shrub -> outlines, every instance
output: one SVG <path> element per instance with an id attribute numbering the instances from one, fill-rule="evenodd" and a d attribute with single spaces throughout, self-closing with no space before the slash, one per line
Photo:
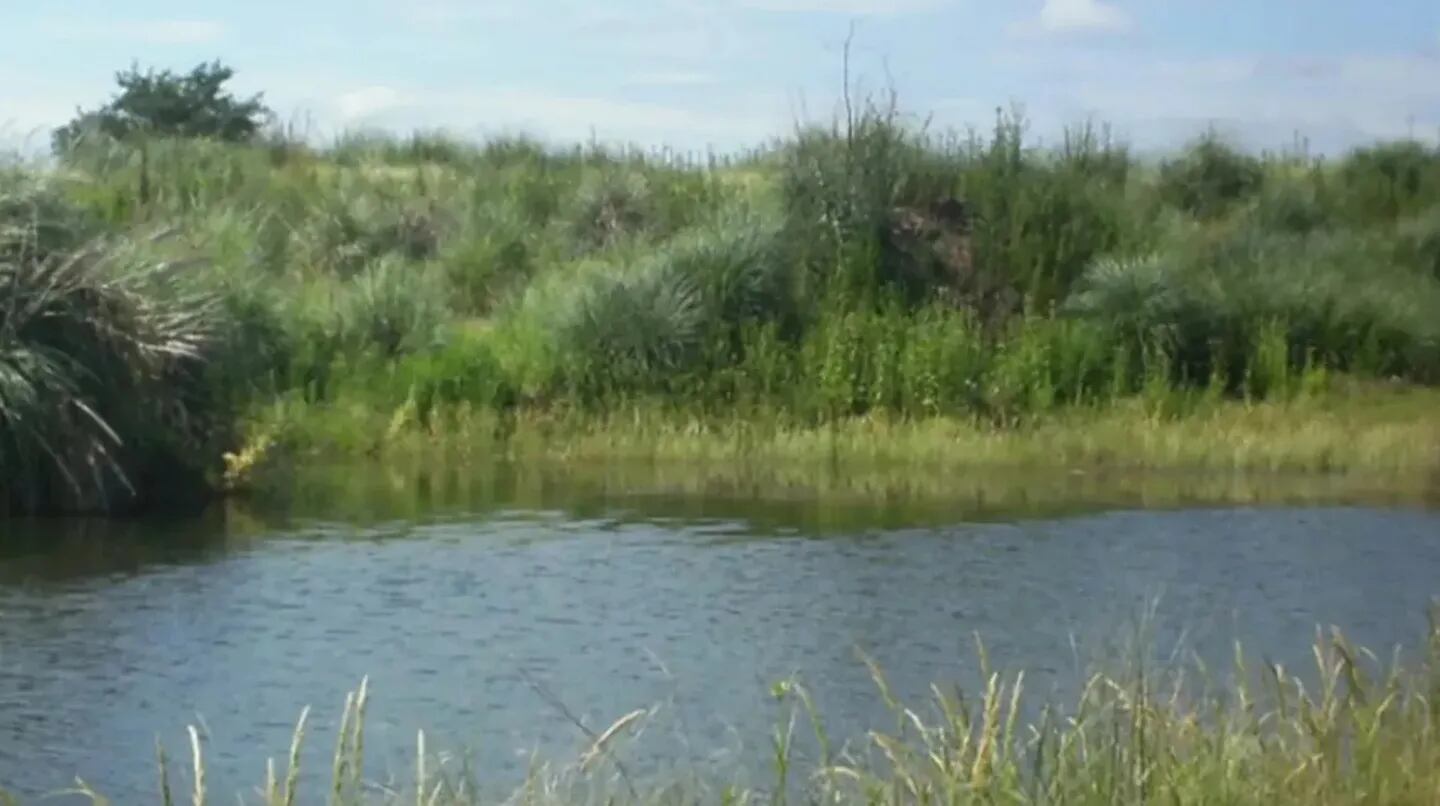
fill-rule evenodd
<path id="1" fill-rule="evenodd" d="M 1324 227 L 1332 222 L 1332 216 L 1314 182 L 1307 178 L 1286 177 L 1269 181 L 1247 207 L 1244 216 L 1251 224 L 1267 230 L 1292 233 L 1307 233 Z"/>
<path id="2" fill-rule="evenodd" d="M 640 270 L 670 276 L 694 289 L 703 312 L 705 337 L 731 343 L 746 324 L 753 321 L 776 322 L 792 332 L 798 311 L 792 266 L 784 260 L 780 250 L 778 229 L 749 210 L 738 208 L 722 211 L 715 219 L 669 242 L 644 261 Z"/>
<path id="3" fill-rule="evenodd" d="M 416 406 L 416 412 L 423 424 L 443 405 L 466 404 L 480 408 L 499 409 L 512 405 L 515 393 L 494 351 L 491 341 L 484 335 L 459 330 L 437 348 L 412 355 L 400 362 L 395 374 Z"/>
<path id="4" fill-rule="evenodd" d="M 1401 220 L 1396 226 L 1395 239 L 1396 260 L 1440 280 L 1440 204 L 1410 218 Z"/>
<path id="5" fill-rule="evenodd" d="M 1440 203 L 1440 149 L 1428 147 L 1416 141 L 1398 141 L 1356 149 L 1346 156 L 1339 166 L 1338 178 L 1348 220 L 1359 223 L 1392 220 Z"/>
<path id="6" fill-rule="evenodd" d="M 7 289 L 7 303 L 0 311 L 0 474 L 7 480 L 0 507 L 25 511 L 69 510 L 112 511 L 140 503 L 160 486 L 173 501 L 205 483 L 208 445 L 229 427 L 199 377 L 212 349 L 217 311 L 213 298 L 188 291 L 173 267 L 142 262 L 121 242 L 98 243 L 70 252 L 38 254 L 34 241 L 0 255 L 0 286 Z"/>
<path id="7" fill-rule="evenodd" d="M 1191 144 L 1183 156 L 1163 163 L 1160 171 L 1159 190 L 1162 199 L 1176 208 L 1200 217 L 1212 217 L 1224 212 L 1237 202 L 1251 196 L 1261 188 L 1264 178 L 1263 168 L 1259 159 L 1243 153 L 1226 143 L 1212 131 Z"/>
<path id="8" fill-rule="evenodd" d="M 292 230 L 290 249 L 294 250 L 302 264 L 347 276 L 383 256 L 393 255 L 412 260 L 428 260 L 440 252 L 443 232 L 449 227 L 445 217 L 433 203 L 425 199 L 396 198 L 394 193 L 361 181 L 353 181 L 342 185 L 307 211 L 305 219 Z"/>
<path id="9" fill-rule="evenodd" d="M 1227 388 L 1239 390 L 1250 376 L 1250 366 L 1263 355 L 1266 376 L 1276 376 L 1276 327 L 1283 328 L 1288 367 L 1299 368 L 1313 360 L 1326 367 L 1376 374 L 1399 374 L 1424 382 L 1440 375 L 1440 283 L 1390 261 L 1384 240 L 1352 234 L 1298 236 L 1244 229 L 1217 237 L 1193 233 L 1178 236 L 1160 253 L 1145 258 L 1098 261 L 1065 307 L 1070 312 L 1112 327 L 1138 351 L 1147 340 L 1159 339 L 1171 353 L 1174 381 L 1200 384 L 1218 369 L 1225 373 Z"/>
<path id="10" fill-rule="evenodd" d="M 906 129 L 893 104 L 883 105 L 868 99 L 859 111 L 841 127 L 803 129 L 782 155 L 781 190 L 786 222 L 785 242 L 792 248 L 791 259 L 807 268 L 816 288 L 834 285 L 865 297 L 881 290 L 898 291 L 915 300 L 932 293 L 937 285 L 932 265 L 918 264 L 889 241 L 900 206 L 929 207 L 930 203 L 949 196 L 954 188 L 954 174 L 943 161 L 927 163 L 921 136 Z"/>
<path id="11" fill-rule="evenodd" d="M 434 345 L 447 318 L 447 289 L 440 277 L 427 265 L 409 263 L 394 256 L 385 256 L 374 261 L 358 275 L 340 297 L 334 322 L 340 342 L 359 352 L 373 351 L 387 357 L 418 351 Z"/>
<path id="12" fill-rule="evenodd" d="M 443 247 L 439 259 L 460 303 L 455 307 L 467 312 L 490 313 L 505 294 L 529 280 L 535 270 L 541 248 L 529 224 L 511 208 L 507 209 L 471 222 L 462 234 L 449 240 Z"/>
<path id="13" fill-rule="evenodd" d="M 627 237 L 639 234 L 654 223 L 653 195 L 649 179 L 644 173 L 605 167 L 586 174 L 570 203 L 567 218 L 572 239 L 584 250 L 591 250 L 614 244 Z"/>

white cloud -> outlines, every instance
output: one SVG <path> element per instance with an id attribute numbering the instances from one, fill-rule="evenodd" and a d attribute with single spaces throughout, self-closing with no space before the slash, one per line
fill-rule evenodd
<path id="1" fill-rule="evenodd" d="M 1038 16 L 1038 23 L 1041 30 L 1054 34 L 1079 33 L 1119 33 L 1129 31 L 1133 26 L 1133 20 L 1130 15 L 1118 6 L 1105 0 L 1046 0 Z"/>
<path id="2" fill-rule="evenodd" d="M 1171 146 L 1213 124 L 1231 132 L 1253 146 L 1286 146 L 1296 134 L 1309 139 L 1316 150 L 1333 152 L 1373 139 L 1411 136 L 1431 137 L 1440 125 L 1440 88 L 1426 78 L 1440 72 L 1440 56 L 1363 53 L 1291 60 L 1262 55 L 1184 59 L 1127 51 L 1072 53 L 1036 48 L 1016 57 L 1011 66 L 1025 74 L 1028 85 L 1045 87 L 1044 106 L 1048 116 L 1070 121 L 1087 117 L 1110 122 L 1144 146 Z"/>
<path id="3" fill-rule="evenodd" d="M 347 123 L 355 122 L 395 108 L 403 104 L 402 96 L 396 89 L 386 86 L 369 86 L 341 93 L 333 103 L 341 121 Z"/>

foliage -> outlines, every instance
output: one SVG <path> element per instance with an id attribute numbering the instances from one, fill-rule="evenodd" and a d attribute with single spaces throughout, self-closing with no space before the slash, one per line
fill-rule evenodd
<path id="1" fill-rule="evenodd" d="M 1339 167 L 1339 180 L 1343 193 L 1348 219 L 1370 223 L 1394 219 L 1440 203 L 1440 147 L 1427 146 L 1413 139 L 1376 144 L 1356 149 L 1344 157 Z"/>
<path id="2" fill-rule="evenodd" d="M 38 254 L 34 238 L 22 232 L 19 244 L 8 244 L 0 261 L 0 288 L 5 288 L 5 303 L 0 312 L 0 472 L 7 480 L 1 507 L 24 511 L 58 509 L 110 511 L 132 505 L 160 475 L 189 487 L 204 477 L 204 446 L 229 427 L 223 418 L 217 420 L 210 392 L 199 381 L 199 372 L 215 339 L 213 298 L 187 289 L 174 266 L 148 262 L 124 242 L 99 242 L 58 253 Z"/>
<path id="3" fill-rule="evenodd" d="M 1195 141 L 1180 158 L 1167 161 L 1160 168 L 1159 189 L 1162 199 L 1184 212 L 1202 217 L 1212 217 L 1224 212 L 1233 204 L 1254 194 L 1263 184 L 1265 176 L 1260 160 L 1229 145 L 1217 134 L 1212 131 Z"/>
<path id="4" fill-rule="evenodd" d="M 78 112 L 76 118 L 53 133 L 53 147 L 62 156 L 90 137 L 101 136 L 118 140 L 129 140 L 141 136 L 208 138 L 231 142 L 247 141 L 256 137 L 270 113 L 258 95 L 245 99 L 236 98 L 223 87 L 234 75 L 234 70 L 217 62 L 199 64 L 186 74 L 150 69 L 142 73 L 137 64 L 116 74 L 119 93 L 98 110 Z"/>
<path id="5" fill-rule="evenodd" d="M 1173 382 L 1203 382 L 1219 373 L 1226 389 L 1240 389 L 1267 329 L 1281 328 L 1287 366 L 1300 367 L 1313 360 L 1335 369 L 1383 375 L 1405 372 L 1420 380 L 1440 378 L 1440 323 L 1432 314 L 1440 308 L 1440 283 L 1389 262 L 1383 248 L 1372 240 L 1353 234 L 1302 236 L 1245 229 L 1216 238 L 1199 233 L 1178 236 L 1165 250 L 1140 258 L 1098 261 L 1066 308 L 1073 314 L 1108 324 L 1138 352 L 1147 341 L 1161 343 L 1173 358 Z"/>
<path id="6" fill-rule="evenodd" d="M 1286 400 L 1325 389 L 1339 374 L 1426 384 L 1440 380 L 1440 157 L 1427 145 L 1383 142 L 1335 160 L 1250 155 L 1208 133 L 1176 157 L 1151 167 L 1099 126 L 1073 127 L 1051 146 L 1035 142 L 1020 112 L 999 112 L 988 132 L 932 132 L 884 97 L 861 99 L 830 125 L 801 125 L 792 138 L 746 154 L 700 157 L 502 138 L 475 145 L 434 131 L 401 138 L 358 132 L 323 148 L 287 140 L 279 131 L 234 142 L 184 129 L 205 118 L 172 117 L 179 128 L 133 126 L 68 153 L 61 168 L 12 167 L 0 172 L 0 259 L 31 272 L 81 254 L 87 284 L 125 289 L 156 308 L 206 302 L 206 347 L 183 361 L 195 410 L 212 412 L 205 427 L 171 429 L 104 415 L 124 445 L 208 442 L 185 455 L 200 467 L 226 451 L 239 456 L 234 424 L 278 407 L 357 408 L 397 415 L 392 428 L 430 430 L 447 409 L 481 408 L 498 417 L 563 410 L 601 419 L 644 400 L 705 417 L 732 410 L 779 411 L 808 427 L 859 417 L 951 417 L 1015 428 L 1088 407 L 1138 405 L 1150 417 L 1199 411 L 1219 398 Z M 127 73 L 134 90 L 244 106 L 221 90 L 229 70 L 212 64 L 195 76 Z M 107 279 L 190 256 L 204 258 L 132 286 Z M 137 98 L 115 108 L 123 118 L 151 108 Z M 373 435 L 339 436 L 347 444 L 371 444 Z M 157 229 L 171 235 L 158 245 L 144 239 Z"/>

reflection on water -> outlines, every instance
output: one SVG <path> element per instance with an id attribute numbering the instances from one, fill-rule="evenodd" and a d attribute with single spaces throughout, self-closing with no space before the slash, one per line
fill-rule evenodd
<path id="1" fill-rule="evenodd" d="M 767 684 L 796 671 L 812 684 L 836 734 L 854 734 L 880 716 L 872 685 L 853 652 L 860 647 L 884 662 L 898 691 L 919 698 L 931 681 L 972 681 L 972 634 L 983 634 L 996 661 L 1027 668 L 1032 691 L 1072 686 L 1085 662 L 1070 646 L 1099 648 L 1158 595 L 1157 647 L 1185 646 L 1222 659 L 1234 637 L 1247 638 L 1278 660 L 1301 663 L 1316 622 L 1340 624 L 1362 641 L 1383 647 L 1418 636 L 1440 572 L 1440 515 L 1427 509 L 1426 490 L 1372 491 L 1356 480 L 1198 478 L 1177 475 L 914 479 L 878 471 L 779 474 L 628 466 L 561 472 L 474 466 L 417 472 L 351 467 L 290 480 L 285 499 L 229 502 L 199 518 L 165 521 L 12 521 L 0 528 L 0 782 L 31 795 L 82 776 L 121 803 L 136 802 L 153 790 L 149 751 L 157 734 L 178 751 L 186 723 L 208 730 L 213 793 L 239 791 L 261 780 L 266 755 L 283 755 L 294 718 L 305 703 L 316 706 L 312 769 L 320 769 L 343 691 L 368 673 L 375 692 L 367 740 L 376 777 L 406 771 L 415 729 L 424 726 L 437 744 L 473 748 L 489 781 L 515 780 L 531 747 L 566 753 L 579 743 L 574 727 L 535 693 L 540 683 L 596 726 L 634 708 L 662 703 L 661 716 L 634 750 L 638 760 L 698 767 L 755 762 L 774 713 L 765 698 Z"/>

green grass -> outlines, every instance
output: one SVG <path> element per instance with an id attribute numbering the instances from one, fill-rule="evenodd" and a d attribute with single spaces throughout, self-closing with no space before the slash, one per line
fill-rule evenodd
<path id="1" fill-rule="evenodd" d="M 680 468 L 679 476 L 787 478 L 792 483 L 836 477 L 908 479 L 943 495 L 945 478 L 961 479 L 980 471 L 1086 472 L 1168 470 L 1236 474 L 1323 474 L 1408 489 L 1424 488 L 1440 475 L 1440 392 L 1337 382 L 1328 391 L 1279 400 L 1247 402 L 1218 399 L 1203 392 L 1177 396 L 1167 389 L 1155 398 L 1077 407 L 1003 426 L 979 418 L 862 416 L 811 424 L 782 409 L 753 408 L 705 417 L 656 399 L 599 415 L 580 409 L 504 413 L 461 405 L 421 409 L 413 399 L 390 410 L 359 402 L 318 405 L 295 401 L 273 405 L 249 424 L 249 434 L 265 447 L 249 463 L 250 482 L 261 482 L 271 468 L 380 456 L 390 463 L 441 458 L 477 466 L 498 460 L 548 467 L 636 462 Z"/>
<path id="2" fill-rule="evenodd" d="M 1252 661 L 1237 645 L 1229 675 L 1220 676 L 1200 663 L 1155 662 L 1143 637 L 1090 674 L 1069 701 L 1038 700 L 1027 687 L 1025 672 L 996 668 L 980 644 L 980 674 L 971 689 L 934 687 L 929 702 L 897 701 L 879 665 L 863 656 L 892 720 L 859 737 L 832 736 L 801 679 L 782 680 L 772 689 L 782 713 L 770 737 L 752 737 L 771 749 L 770 779 L 756 787 L 698 775 L 652 781 L 634 777 L 626 761 L 627 742 L 657 717 L 659 708 L 632 710 L 601 731 L 576 722 L 584 744 L 574 759 L 535 759 L 523 780 L 507 784 L 477 781 L 464 762 L 436 752 L 418 732 L 409 778 L 378 785 L 366 777 L 365 720 L 371 693 L 365 683 L 346 697 L 329 770 L 301 770 L 304 744 L 328 739 L 309 730 L 309 708 L 300 715 L 289 748 L 270 760 L 255 792 L 266 806 L 328 801 L 333 804 L 633 803 L 1098 804 L 1433 804 L 1440 789 L 1440 626 L 1434 622 L 1414 656 L 1386 661 L 1350 643 L 1338 630 L 1316 633 L 1313 668 L 1299 671 Z M 182 762 L 156 748 L 156 804 L 228 802 L 230 795 L 206 788 L 206 743 L 193 725 L 188 759 Z M 75 791 L 103 804 L 101 791 L 80 780 Z"/>
<path id="3" fill-rule="evenodd" d="M 57 205 L 52 187 L 12 175 L 0 195 L 0 205 L 11 219 L 0 233 L 0 288 L 4 288 L 0 328 L 0 473 L 5 479 L 0 510 L 125 509 L 145 494 L 148 481 L 191 485 L 205 471 L 191 462 L 232 425 L 201 377 L 206 363 L 224 350 L 224 337 L 212 325 L 218 309 L 216 297 L 196 288 L 181 275 L 191 267 L 160 262 L 153 254 L 157 239 L 86 239 L 79 224 L 59 218 L 25 220 L 25 212 Z"/>
<path id="4" fill-rule="evenodd" d="M 469 144 L 427 134 L 406 138 L 349 137 L 322 148 L 272 138 L 249 145 L 180 140 L 88 141 L 53 166 L 17 165 L 0 174 L 0 223 L 15 267 L 82 262 L 92 240 L 135 245 L 133 264 L 177 265 L 174 284 L 148 283 L 143 301 L 153 312 L 200 305 L 217 344 L 192 368 L 204 426 L 187 435 L 105 414 L 105 445 L 161 442 L 203 482 L 225 454 L 255 453 L 235 436 L 237 423 L 279 419 L 305 448 L 359 453 L 470 411 L 520 423 L 566 421 L 565 449 L 577 455 L 652 441 L 686 444 L 678 423 L 696 422 L 716 447 L 672 449 L 721 452 L 743 416 L 801 446 L 829 433 L 903 444 L 928 458 L 942 445 L 969 461 L 1034 461 L 1044 440 L 1061 440 L 1060 460 L 1250 467 L 1428 467 L 1429 426 L 1377 424 L 1353 446 L 1334 436 L 1333 416 L 1312 402 L 1339 376 L 1428 387 L 1440 379 L 1440 151 L 1420 143 L 1379 143 L 1336 159 L 1245 154 L 1210 134 L 1154 167 L 1097 128 L 1076 128 L 1050 148 L 1030 143 L 1023 120 L 1000 114 L 989 133 L 964 136 L 916 129 L 890 104 L 861 103 L 851 120 L 807 128 L 751 153 L 704 159 L 614 149 L 549 147 L 519 138 Z M 29 331 L 23 349 L 88 369 L 95 386 L 73 398 L 96 412 L 126 394 L 99 349 Z M 29 451 L 33 474 L 65 475 L 63 458 L 99 443 L 77 431 L 76 443 Z M 0 433 L 10 444 L 50 427 L 14 403 Z M 1264 400 L 1291 420 L 1282 426 L 1232 414 Z M 149 459 L 125 457 L 110 472 L 143 483 Z M 640 412 L 656 421 L 632 434 L 618 424 Z M 1123 421 L 1152 436 L 1129 445 Z M 7 305 L 0 333 L 19 332 Z"/>

